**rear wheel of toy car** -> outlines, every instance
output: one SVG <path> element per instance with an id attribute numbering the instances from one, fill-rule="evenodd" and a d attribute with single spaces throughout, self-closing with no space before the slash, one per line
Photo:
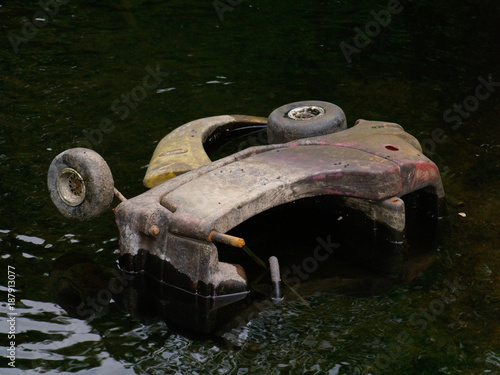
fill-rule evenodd
<path id="1" fill-rule="evenodd" d="M 55 157 L 49 168 L 47 181 L 51 199 L 63 216 L 72 219 L 81 221 L 90 220 L 98 216 L 109 208 L 114 196 L 114 184 L 110 168 L 101 156 L 93 150 L 82 148 L 74 148 L 65 151 Z"/>
<path id="2" fill-rule="evenodd" d="M 268 118 L 267 129 L 268 142 L 271 144 L 283 143 L 303 138 L 319 136 L 344 130 L 347 128 L 345 115 L 341 108 L 334 104 L 321 101 L 303 101 L 285 105 L 274 110 Z"/>

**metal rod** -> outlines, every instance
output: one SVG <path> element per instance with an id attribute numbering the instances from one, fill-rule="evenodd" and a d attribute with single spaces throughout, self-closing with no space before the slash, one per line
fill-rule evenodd
<path id="1" fill-rule="evenodd" d="M 265 263 L 254 253 L 246 246 L 242 246 L 243 250 L 248 254 L 260 265 L 265 269 L 267 270 L 267 267 Z M 307 308 L 311 309 L 310 305 L 309 305 L 301 295 L 288 283 L 284 280 L 282 282 L 300 299 Z"/>
<path id="2" fill-rule="evenodd" d="M 241 248 L 246 245 L 244 239 L 237 237 L 229 235 L 214 231 L 212 231 L 208 237 L 208 241 L 213 242 L 217 242 L 225 244 L 236 247 Z"/>
<path id="3" fill-rule="evenodd" d="M 115 188 L 114 189 L 114 193 L 117 198 L 123 202 L 128 200 Z"/>
<path id="4" fill-rule="evenodd" d="M 270 270 L 271 274 L 272 286 L 272 294 L 271 298 L 274 303 L 280 302 L 283 298 L 281 290 L 281 281 L 280 272 L 278 258 L 272 255 L 269 259 Z"/>

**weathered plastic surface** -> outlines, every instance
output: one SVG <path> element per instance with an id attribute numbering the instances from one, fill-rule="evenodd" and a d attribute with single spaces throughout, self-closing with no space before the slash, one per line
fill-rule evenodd
<path id="1" fill-rule="evenodd" d="M 133 256 L 143 250 L 163 260 L 169 266 L 159 271 L 159 277 L 171 284 L 203 296 L 217 296 L 244 292 L 248 288 L 244 269 L 236 265 L 219 262 L 216 246 L 208 240 L 212 231 L 225 233 L 247 219 L 270 208 L 305 197 L 328 195 L 346 196 L 346 204 L 359 210 L 367 216 L 388 226 L 394 232 L 396 240 L 404 231 L 404 205 L 399 197 L 421 189 L 426 189 L 437 198 L 432 209 L 438 217 L 440 207 L 439 202 L 444 194 L 437 166 L 424 155 L 418 141 L 397 124 L 361 120 L 354 126 L 342 132 L 275 145 L 252 147 L 214 162 L 201 158 L 199 167 L 165 182 L 139 196 L 122 203 L 116 209 L 116 219 L 120 232 L 121 253 Z M 202 119 L 197 122 L 202 129 L 213 129 L 214 124 L 220 125 L 226 121 L 236 121 L 234 116 L 221 116 L 216 118 Z M 160 172 L 155 178 L 162 179 Z"/>
<path id="2" fill-rule="evenodd" d="M 203 145 L 207 138 L 217 130 L 222 131 L 228 130 L 241 124 L 248 125 L 266 125 L 267 118 L 249 116 L 235 115 L 231 116 L 227 115 L 225 116 L 217 116 L 196 120 L 188 123 L 176 129 L 163 138 L 156 147 L 149 165 L 143 182 L 146 187 L 151 188 L 158 185 L 167 180 L 189 171 L 211 163 L 211 161 L 204 150 Z"/>

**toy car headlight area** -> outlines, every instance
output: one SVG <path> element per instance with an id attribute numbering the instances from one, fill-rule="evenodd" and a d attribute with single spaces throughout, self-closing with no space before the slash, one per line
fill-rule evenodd
<path id="1" fill-rule="evenodd" d="M 425 214 L 434 218 L 442 216 L 444 194 L 437 166 L 423 155 L 421 145 L 398 124 L 383 122 L 359 120 L 347 130 L 345 115 L 338 106 L 327 102 L 307 101 L 289 104 L 275 110 L 268 119 L 249 116 L 217 116 L 193 121 L 174 130 L 158 143 L 144 178 L 144 185 L 152 189 L 136 197 L 122 202 L 115 211 L 119 231 L 123 267 L 132 270 L 149 269 L 157 278 L 195 295 L 214 299 L 214 305 L 229 303 L 244 297 L 248 289 L 248 282 L 243 267 L 219 261 L 217 248 L 213 242 L 221 241 L 236 246 L 241 246 L 245 243 L 240 239 L 225 235 L 228 231 L 250 218 L 273 207 L 307 197 L 333 195 L 342 199 L 345 206 L 355 210 L 384 228 L 384 236 L 397 252 L 401 250 L 406 223 L 405 204 L 401 198 L 411 193 L 420 192 L 425 196 Z M 91 218 L 108 206 L 114 190 L 111 175 L 90 150 L 74 149 L 58 155 L 49 169 L 49 189 L 54 203 L 65 216 L 78 219 Z M 211 161 L 203 147 L 205 141 L 232 131 L 267 125 L 269 144 L 248 148 L 219 160 Z M 203 330 L 211 329 L 208 323 Z"/>

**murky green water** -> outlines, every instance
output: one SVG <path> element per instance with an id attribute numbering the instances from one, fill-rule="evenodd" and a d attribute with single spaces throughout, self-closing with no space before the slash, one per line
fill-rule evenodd
<path id="1" fill-rule="evenodd" d="M 45 16 L 35 1 L 0 1 L 0 215 L 2 351 L 1 374 L 31 373 L 246 374 L 461 374 L 500 373 L 499 172 L 500 51 L 498 41 L 500 9 L 495 1 L 401 1 L 387 26 L 374 26 L 371 9 L 378 14 L 388 7 L 388 1 L 218 2 L 223 21 L 211 1 L 72 0 L 49 3 Z M 169 131 L 193 119 L 220 114 L 245 114 L 266 116 L 277 106 L 306 98 L 334 102 L 345 110 L 350 126 L 358 118 L 398 122 L 421 141 L 441 170 L 446 193 L 463 204 L 449 207 L 450 234 L 442 242 L 435 263 L 411 283 L 382 296 L 360 297 L 333 295 L 306 296 L 310 309 L 298 299 L 264 309 L 247 324 L 231 333 L 241 347 L 231 347 L 215 339 L 186 337 L 161 323 L 142 324 L 112 302 L 104 315 L 91 321 L 77 319 L 55 303 L 49 291 L 49 272 L 60 255 L 78 253 L 87 256 L 93 264 L 109 271 L 116 268 L 118 233 L 111 214 L 85 224 L 64 220 L 51 203 L 46 187 L 46 172 L 53 157 L 68 148 L 86 144 L 104 156 L 113 171 L 116 186 L 129 198 L 144 191 L 142 178 L 156 143 Z M 8 366 L 8 266 L 15 267 L 15 368 Z M 365 48 L 355 47 L 356 26 L 372 35 Z M 347 61 L 340 47 L 342 40 L 356 48 Z M 151 70 L 156 71 L 147 91 L 140 89 Z M 451 113 L 454 103 L 462 105 L 462 112 Z"/>

